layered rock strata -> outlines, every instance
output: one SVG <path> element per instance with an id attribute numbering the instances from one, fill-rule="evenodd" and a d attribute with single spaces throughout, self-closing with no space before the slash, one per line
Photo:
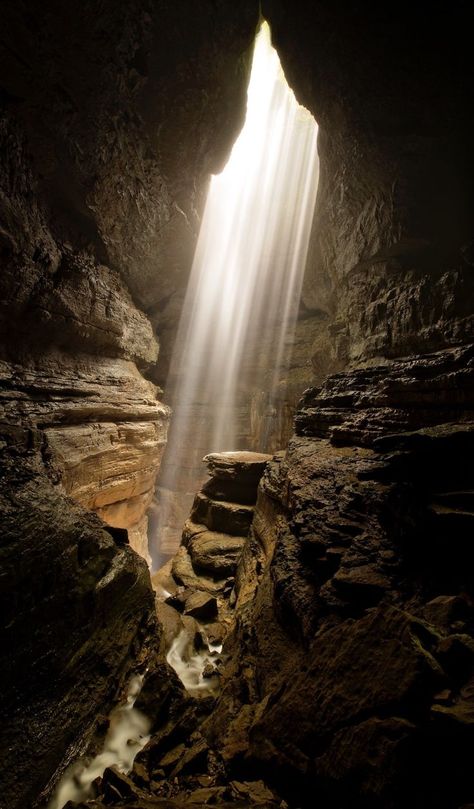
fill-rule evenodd
<path id="1" fill-rule="evenodd" d="M 110 767 L 96 784 L 96 799 L 80 805 L 91 808 L 108 806 L 146 808 L 153 806 L 176 809 L 191 805 L 198 807 L 213 805 L 238 809 L 250 806 L 274 809 L 282 805 L 281 797 L 261 780 L 254 777 L 243 780 L 227 772 L 218 746 L 210 745 L 202 732 L 203 724 L 212 712 L 217 690 L 211 681 L 219 679 L 223 658 L 216 651 L 193 688 L 186 673 L 208 641 L 220 650 L 233 619 L 233 576 L 245 538 L 234 533 L 242 530 L 240 519 L 234 517 L 240 507 L 250 510 L 256 499 L 258 483 L 271 456 L 247 452 L 213 454 L 205 458 L 211 477 L 205 487 L 205 496 L 228 511 L 227 534 L 215 532 L 210 525 L 198 525 L 190 519 L 183 533 L 183 551 L 189 554 L 187 569 L 193 571 L 192 581 L 186 578 L 186 587 L 176 585 L 185 578 L 179 553 L 173 564 L 155 574 L 154 581 L 157 592 L 157 613 L 163 633 L 160 658 L 154 661 L 136 705 L 151 721 L 151 739 L 138 755 L 128 776 Z M 182 664 L 179 672 L 187 685 L 187 692 L 164 660 L 177 637 L 187 633 L 185 643 L 181 644 Z M 192 516 L 199 512 L 201 499 L 198 494 Z"/>
<path id="2" fill-rule="evenodd" d="M 474 435 L 473 398 L 470 388 L 470 347 L 330 377 L 322 388 L 306 392 L 296 419 L 298 434 L 292 439 L 286 456 L 269 464 L 261 484 L 252 530 L 237 570 L 237 624 L 226 650 L 233 656 L 223 676 L 223 692 L 203 731 L 211 744 L 219 744 L 229 772 L 258 771 L 298 805 L 314 805 L 312 795 L 331 806 L 414 807 L 426 802 L 435 807 L 458 807 L 473 801 L 467 754 L 473 732 L 474 620 L 474 581 L 472 573 L 473 477 L 468 460 Z M 433 407 L 425 408 L 428 391 Z"/>
<path id="3" fill-rule="evenodd" d="M 0 711 L 0 743 L 2 751 L 1 784 L 1 805 L 13 809 L 37 806 L 50 790 L 49 778 L 84 752 L 104 714 L 108 712 L 134 672 L 143 671 L 156 643 L 157 626 L 147 564 L 129 547 L 126 532 L 108 528 L 94 515 L 67 499 L 49 480 L 33 444 L 42 442 L 40 432 L 12 426 L 8 434 L 1 428 L 2 452 L 0 503 L 2 518 L 2 541 L 0 551 L 2 575 L 2 703 Z"/>
<path id="4" fill-rule="evenodd" d="M 158 595 L 157 605 L 158 617 L 164 629 L 164 651 L 169 650 L 178 634 L 182 635 L 183 665 L 207 645 L 221 647 L 233 622 L 235 572 L 252 522 L 259 481 L 271 456 L 252 452 L 212 453 L 204 458 L 210 478 L 201 491 L 196 494 L 190 517 L 185 523 L 180 547 L 175 555 L 152 579 Z M 194 690 L 215 691 L 218 683 L 209 681 L 220 673 L 210 659 L 207 673 L 208 689 L 201 675 L 196 681 Z"/>
<path id="5" fill-rule="evenodd" d="M 97 716 L 111 706 L 124 679 L 142 662 L 136 647 L 150 648 L 156 629 L 151 617 L 152 592 L 146 568 L 128 545 L 147 557 L 146 518 L 166 435 L 168 409 L 159 402 L 155 380 L 163 377 L 188 275 L 210 171 L 218 171 L 243 120 L 248 69 L 258 13 L 256 2 L 241 3 L 239 10 L 207 3 L 194 14 L 187 3 L 114 2 L 75 6 L 22 0 L 3 4 L 0 40 L 0 422 L 6 547 L 5 574 L 1 587 L 6 601 L 7 641 L 3 646 L 10 687 L 16 678 L 24 693 L 2 692 L 3 742 L 2 800 L 11 808 L 32 806 L 55 772 L 83 748 Z M 162 371 L 158 371 L 158 329 L 163 338 Z"/>

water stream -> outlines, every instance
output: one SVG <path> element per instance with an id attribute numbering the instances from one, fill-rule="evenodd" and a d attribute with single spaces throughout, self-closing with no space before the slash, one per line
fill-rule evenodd
<path id="1" fill-rule="evenodd" d="M 217 675 L 204 676 L 206 666 L 214 667 L 219 655 L 222 651 L 222 645 L 218 644 L 207 643 L 205 648 L 199 651 L 195 651 L 188 632 L 184 628 L 173 641 L 167 655 L 167 662 L 176 672 L 187 691 L 191 693 L 202 692 L 209 694 L 216 694 L 219 689 L 219 679 Z"/>
<path id="2" fill-rule="evenodd" d="M 270 413 L 288 362 L 288 345 L 296 323 L 318 181 L 317 126 L 312 116 L 298 104 L 285 79 L 277 53 L 272 46 L 269 26 L 264 22 L 256 41 L 249 85 L 246 122 L 222 174 L 212 177 L 174 350 L 166 396 L 174 411 L 160 477 L 161 488 L 172 492 L 183 487 L 186 476 L 207 452 L 248 448 L 266 450 L 266 446 L 248 447 L 250 394 L 263 385 L 267 409 Z M 166 546 L 165 528 L 169 524 L 172 501 L 163 499 L 155 544 L 161 535 Z M 264 370 L 257 365 L 265 349 L 267 358 Z M 158 547 L 150 548 L 156 559 Z"/>
<path id="3" fill-rule="evenodd" d="M 125 703 L 118 706 L 110 713 L 109 726 L 102 751 L 89 762 L 82 760 L 77 761 L 64 772 L 47 809 L 62 809 L 69 801 L 76 803 L 86 800 L 91 796 L 94 781 L 103 775 L 107 767 L 115 767 L 121 772 L 128 773 L 132 768 L 135 757 L 149 740 L 148 732 L 151 724 L 146 716 L 133 707 L 142 687 L 143 677 L 136 675 L 130 682 Z"/>

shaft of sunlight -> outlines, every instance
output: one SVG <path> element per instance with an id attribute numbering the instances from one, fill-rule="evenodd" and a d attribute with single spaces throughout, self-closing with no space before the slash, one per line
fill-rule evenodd
<path id="1" fill-rule="evenodd" d="M 256 40 L 248 93 L 246 121 L 223 173 L 212 178 L 177 337 L 170 373 L 170 396 L 173 413 L 168 444 L 160 475 L 161 491 L 171 492 L 180 486 L 206 452 L 238 449 L 246 437 L 238 434 L 238 408 L 243 406 L 252 382 L 245 376 L 249 361 L 268 340 L 272 341 L 271 386 L 276 389 L 283 372 L 285 347 L 294 329 L 303 278 L 318 181 L 317 126 L 310 113 L 299 105 L 286 82 L 277 53 L 272 46 L 269 26 L 264 22 Z M 163 545 L 174 551 L 179 533 L 171 548 L 166 535 L 170 522 L 170 496 L 162 498 L 158 530 Z M 265 452 L 266 446 L 254 448 Z"/>

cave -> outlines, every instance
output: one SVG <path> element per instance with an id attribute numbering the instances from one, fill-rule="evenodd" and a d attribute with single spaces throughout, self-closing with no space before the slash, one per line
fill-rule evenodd
<path id="1" fill-rule="evenodd" d="M 266 807 L 270 809 L 469 809 L 474 803 L 471 763 L 474 740 L 474 477 L 469 453 L 474 437 L 473 63 L 468 4 L 332 3 L 327 0 L 199 0 L 87 0 L 80 2 L 4 0 L 0 33 L 0 381 L 1 623 L 0 808 L 7 809 Z M 247 136 L 252 107 L 252 78 L 262 42 L 278 79 L 276 119 Z M 302 150 L 273 151 L 283 101 L 291 108 Z M 245 160 L 233 171 L 240 197 L 226 183 L 244 136 Z M 257 113 L 275 114 L 265 87 L 254 106 Z M 244 171 L 252 160 L 260 171 L 253 186 Z M 192 327 L 200 293 L 202 312 Z"/>

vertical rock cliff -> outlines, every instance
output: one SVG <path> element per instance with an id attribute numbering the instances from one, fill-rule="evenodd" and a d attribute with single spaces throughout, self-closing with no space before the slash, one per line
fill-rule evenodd
<path id="1" fill-rule="evenodd" d="M 147 558 L 147 515 L 166 438 L 169 410 L 159 400 L 158 340 L 163 338 L 162 366 L 166 368 L 168 346 L 185 289 L 209 173 L 220 167 L 243 120 L 249 59 L 258 16 L 256 3 L 244 3 L 238 11 L 213 3 L 86 2 L 72 7 L 52 0 L 42 4 L 23 0 L 3 4 L 0 40 L 0 338 L 0 429 L 2 456 L 2 596 L 6 626 L 3 654 L 8 656 L 2 699 L 2 801 L 10 809 L 32 805 L 60 765 L 79 752 L 100 712 L 107 712 L 132 671 L 142 668 L 156 640 L 153 598 L 146 564 L 132 549 Z"/>

